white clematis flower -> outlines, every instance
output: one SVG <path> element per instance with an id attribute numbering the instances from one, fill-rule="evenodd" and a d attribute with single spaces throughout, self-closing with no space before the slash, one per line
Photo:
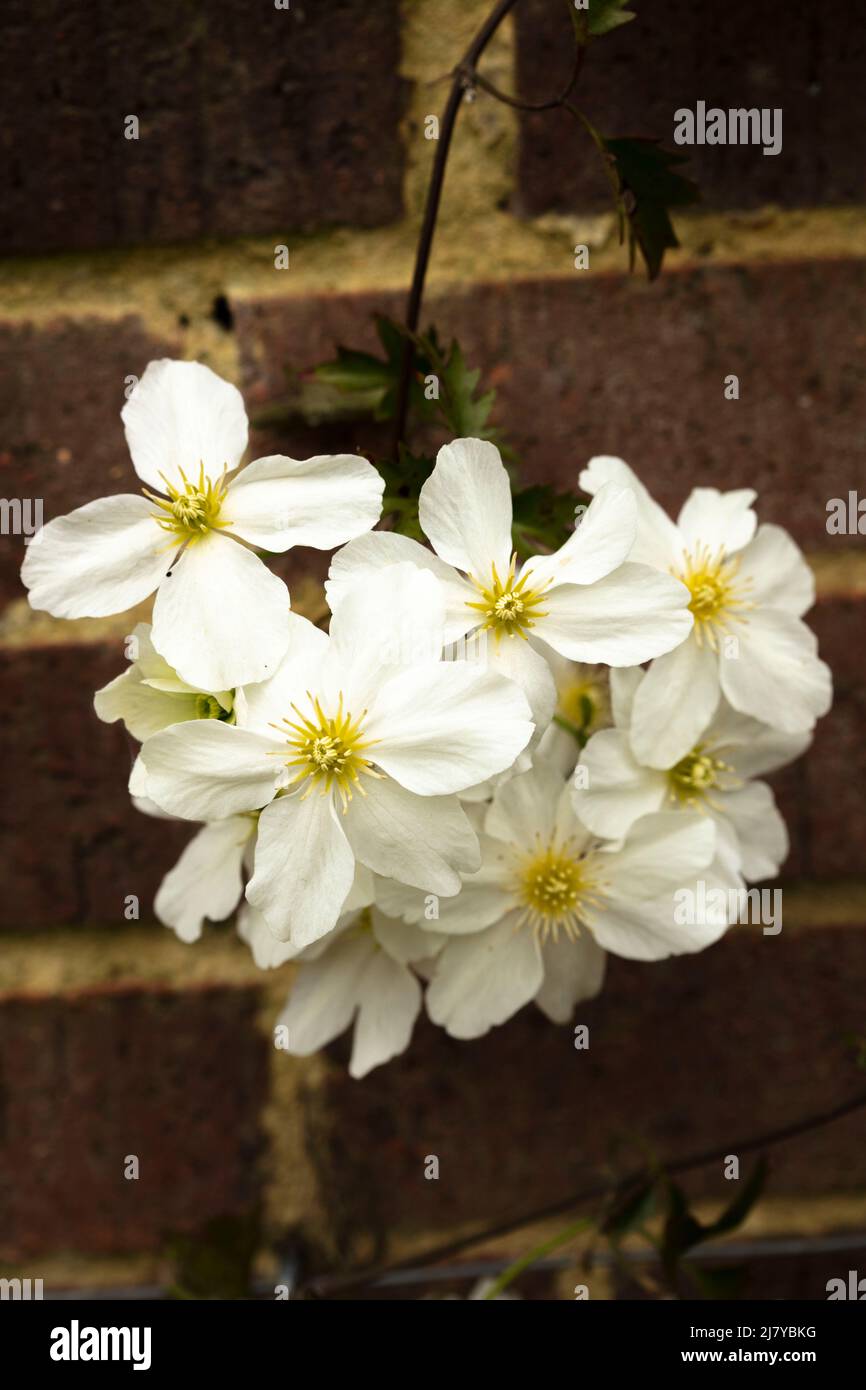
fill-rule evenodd
<path id="1" fill-rule="evenodd" d="M 734 874 L 740 871 L 748 882 L 774 877 L 789 851 L 788 834 L 769 785 L 754 779 L 800 757 L 810 741 L 810 734 L 785 735 L 736 712 L 723 700 L 707 729 L 684 757 L 662 769 L 644 764 L 634 752 L 631 736 L 633 710 L 642 683 L 649 677 L 639 669 L 611 672 L 612 707 L 616 727 L 594 733 L 581 755 L 574 787 L 574 805 L 580 819 L 597 834 L 614 839 L 624 838 L 639 817 L 665 809 L 703 812 L 715 820 L 721 861 Z M 682 717 L 679 707 L 668 711 L 664 727 Z"/>
<path id="2" fill-rule="evenodd" d="M 153 647 L 150 624 L 140 623 L 134 628 L 132 636 L 137 654 L 127 669 L 94 694 L 94 707 L 99 718 L 108 724 L 120 719 L 132 736 L 142 742 L 156 732 L 177 723 L 204 718 L 232 720 L 235 694 L 230 690 L 214 692 L 200 690 L 184 682 Z"/>
<path id="3" fill-rule="evenodd" d="M 385 916 L 376 905 L 345 914 L 333 932 L 298 955 L 299 972 L 286 1004 L 276 1023 L 287 1028 L 286 1051 L 308 1057 L 353 1025 L 353 1044 L 349 1072 L 356 1080 L 406 1050 L 422 1003 L 421 985 L 410 967 L 416 961 L 427 961 L 444 945 L 444 938 Z"/>
<path id="4" fill-rule="evenodd" d="M 480 1036 L 533 1000 L 557 1023 L 569 1020 L 575 1003 L 596 995 L 602 984 L 605 951 L 636 959 L 655 960 L 673 954 L 700 950 L 721 934 L 725 924 L 682 927 L 675 923 L 673 893 L 709 866 L 715 851 L 715 825 L 698 814 L 661 813 L 643 818 L 622 845 L 604 845 L 578 821 L 572 806 L 569 784 L 557 769 L 539 759 L 534 768 L 498 788 L 486 816 L 481 870 L 467 877 L 459 897 L 440 904 L 436 931 L 450 935 L 426 994 L 429 1017 L 460 1039 Z"/>
<path id="5" fill-rule="evenodd" d="M 516 685 L 470 663 L 435 660 L 442 647 L 443 599 L 437 580 L 413 566 L 400 564 L 357 586 L 332 619 L 329 636 L 293 613 L 290 654 L 270 680 L 244 690 L 237 713 L 239 728 L 216 720 L 182 724 L 156 734 L 141 750 L 149 797 L 169 813 L 207 821 L 262 807 L 249 901 L 261 909 L 276 936 L 301 948 L 332 930 L 352 883 L 356 859 L 378 873 L 445 896 L 460 890 L 459 871 L 478 867 L 478 839 L 454 794 L 509 767 L 533 734 L 526 699 Z"/>
<path id="6" fill-rule="evenodd" d="M 243 896 L 243 867 L 248 868 L 256 831 L 256 817 L 252 815 L 236 815 L 204 825 L 187 845 L 176 864 L 165 876 L 155 897 L 154 908 L 157 917 L 163 924 L 172 928 L 181 941 L 190 944 L 200 939 L 205 919 L 218 922 L 229 918 Z M 141 809 L 149 810 L 146 805 L 139 803 Z"/>
<path id="7" fill-rule="evenodd" d="M 286 650 L 289 634 L 287 589 L 249 547 L 281 553 L 298 544 L 327 550 L 371 529 L 381 513 L 382 478 L 366 460 L 349 454 L 298 461 L 280 455 L 258 459 L 230 478 L 246 449 L 248 424 L 240 392 L 201 363 L 164 360 L 151 362 L 123 409 L 122 417 L 135 471 L 144 484 L 143 494 L 104 497 L 45 524 L 21 567 L 32 607 L 62 618 L 99 617 L 127 610 L 156 591 L 152 638 L 155 648 L 191 687 L 208 691 L 222 690 L 271 676 Z"/>
<path id="8" fill-rule="evenodd" d="M 635 535 L 636 504 L 629 488 L 614 485 L 598 494 L 565 544 L 553 555 L 533 557 L 518 569 L 512 549 L 512 504 L 509 479 L 497 450 L 489 441 L 459 439 L 439 450 L 434 470 L 421 489 L 419 507 L 420 522 L 435 554 L 410 538 L 392 533 L 376 532 L 347 544 L 333 559 L 326 589 L 334 611 L 365 573 L 405 559 L 431 571 L 442 583 L 447 599 L 445 642 L 452 645 L 473 631 L 485 635 L 488 664 L 518 682 L 526 692 L 538 728 L 547 727 L 556 702 L 556 690 L 544 654 L 550 649 L 574 661 L 626 666 L 640 663 L 681 644 L 693 626 L 685 587 L 675 579 L 640 564 L 627 563 Z"/>
<path id="9" fill-rule="evenodd" d="M 631 734 L 633 750 L 642 762 L 663 770 L 687 755 L 711 720 L 722 692 L 734 709 L 791 734 L 808 732 L 831 705 L 832 687 L 829 669 L 817 656 L 817 638 L 801 620 L 814 601 L 814 578 L 798 547 L 783 529 L 774 525 L 757 526 L 752 488 L 723 493 L 711 488 L 694 488 L 674 524 L 655 502 L 626 463 L 616 457 L 596 457 L 580 477 L 581 488 L 600 497 L 612 484 L 630 487 L 637 501 L 637 534 L 632 558 L 678 578 L 686 585 L 695 624 L 686 641 L 655 661 L 635 700 Z M 664 720 L 676 709 L 676 719 Z"/>

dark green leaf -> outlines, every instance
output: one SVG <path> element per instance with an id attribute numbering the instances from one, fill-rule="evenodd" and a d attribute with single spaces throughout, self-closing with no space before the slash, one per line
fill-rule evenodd
<path id="1" fill-rule="evenodd" d="M 603 144 L 608 156 L 612 159 L 619 190 L 620 229 L 627 234 L 632 266 L 636 246 L 645 262 L 649 279 L 654 280 L 660 271 L 665 250 L 679 246 L 669 215 L 669 209 L 693 204 L 700 196 L 697 186 L 677 172 L 674 166 L 684 162 L 684 157 L 664 150 L 658 141 L 638 138 L 605 139 Z"/>
<path id="2" fill-rule="evenodd" d="M 574 528 L 576 509 L 580 504 L 579 496 L 571 492 L 557 492 L 549 484 L 528 487 L 515 493 L 513 501 L 513 532 L 515 548 L 522 554 L 535 553 L 540 545 L 554 550 L 564 543 Z"/>

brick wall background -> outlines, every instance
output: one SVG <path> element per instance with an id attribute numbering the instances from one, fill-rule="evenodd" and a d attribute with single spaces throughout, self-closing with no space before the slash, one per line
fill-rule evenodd
<path id="1" fill-rule="evenodd" d="M 613 961 L 604 995 L 581 1013 L 593 1036 L 589 1053 L 574 1052 L 569 1034 L 528 1013 L 475 1044 L 459 1044 L 423 1025 L 409 1054 L 358 1084 L 345 1075 L 343 1044 L 304 1062 L 274 1051 L 267 1037 L 292 971 L 260 977 L 228 927 L 185 949 L 152 920 L 152 896 L 187 832 L 135 814 L 124 789 L 132 751 L 123 731 L 95 720 L 91 693 L 121 668 L 130 618 L 63 625 L 29 612 L 19 587 L 20 539 L 0 537 L 0 637 L 5 675 L 3 893 L 0 899 L 0 1268 L 62 1285 L 160 1280 L 179 1238 L 220 1218 L 255 1223 L 262 1256 L 288 1231 L 301 1231 L 319 1265 L 360 1258 L 386 1233 L 393 1254 L 535 1204 L 594 1178 L 636 1135 L 673 1154 L 773 1126 L 850 1093 L 858 1084 L 850 1037 L 862 1032 L 866 991 L 864 539 L 826 535 L 826 501 L 862 484 L 866 319 L 865 126 L 858 116 L 866 53 L 854 6 L 727 5 L 721 26 L 686 0 L 639 0 L 639 19 L 590 52 L 580 98 L 605 133 L 672 136 L 674 108 L 696 102 L 784 108 L 783 154 L 707 147 L 692 161 L 705 203 L 676 223 L 682 244 L 655 285 L 628 276 L 592 157 L 554 117 L 518 115 L 482 94 L 460 114 L 423 316 L 459 338 L 499 394 L 496 414 L 535 478 L 569 486 L 590 453 L 622 453 L 670 507 L 698 483 L 759 488 L 761 517 L 786 524 L 814 560 L 821 595 L 813 620 L 836 680 L 836 701 L 807 756 L 777 780 L 793 846 L 785 874 L 785 930 L 774 939 L 742 926 L 706 954 L 644 967 Z M 197 357 L 239 383 L 252 416 L 293 399 L 294 373 L 329 355 L 337 342 L 372 343 L 371 312 L 401 310 L 433 148 L 423 118 L 441 109 L 447 74 L 487 10 L 483 0 L 292 1 L 290 10 L 232 0 L 213 6 L 155 3 L 135 12 L 48 2 L 5 6 L 0 129 L 0 493 L 43 498 L 46 518 L 129 485 L 120 417 L 125 380 L 158 354 Z M 861 1115 L 777 1151 L 770 1193 L 750 1229 L 787 1235 L 863 1228 L 866 1118 Z M 554 0 L 522 0 L 483 60 L 492 81 L 536 99 L 558 87 L 567 18 Z M 251 448 L 308 454 L 370 442 L 370 426 L 296 417 L 258 430 Z M 800 1269 L 783 1291 L 823 1298 L 823 1281 Z M 719 1173 L 702 1173 L 693 1188 L 710 1202 L 725 1196 Z M 590 245 L 591 269 L 573 270 L 575 243 Z M 128 894 L 141 898 L 142 922 L 123 919 Z M 440 1182 L 422 1178 L 428 1153 L 440 1155 Z M 274 245 L 290 246 L 290 270 L 274 270 Z M 739 375 L 740 400 L 724 400 L 724 376 Z M 141 1161 L 140 1181 L 123 1180 L 126 1154 Z M 140 118 L 139 141 L 123 139 L 128 115 Z"/>

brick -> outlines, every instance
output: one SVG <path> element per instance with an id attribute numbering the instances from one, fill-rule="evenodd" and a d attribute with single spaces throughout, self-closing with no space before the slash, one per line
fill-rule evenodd
<path id="1" fill-rule="evenodd" d="M 729 1145 L 829 1107 L 862 1088 L 845 1034 L 862 1030 L 862 995 L 866 980 L 863 927 L 823 928 L 816 922 L 814 930 L 763 937 L 747 928 L 734 928 L 720 944 L 699 955 L 649 965 L 611 959 L 606 987 L 598 1000 L 578 1008 L 576 1020 L 590 1028 L 590 1049 L 575 1051 L 570 1029 L 553 1027 L 533 1008 L 476 1042 L 458 1042 L 422 1022 L 409 1052 L 358 1085 L 344 1073 L 345 1045 L 333 1044 L 328 1078 L 305 1094 L 304 1118 L 324 1200 L 352 1232 L 351 1203 L 358 1234 L 369 1228 L 407 1235 L 504 1220 L 601 1181 L 612 1163 L 619 1173 L 639 1165 L 647 1153 L 669 1158 Z M 862 1112 L 773 1149 L 769 1192 L 774 1197 L 863 1190 L 866 1113 Z M 727 1200 L 721 1162 L 689 1179 L 690 1190 L 707 1197 Z M 426 1156 L 439 1157 L 439 1181 L 424 1179 Z"/>
<path id="2" fill-rule="evenodd" d="M 4 422 L 4 435 L 0 452 L 0 491 L 5 498 L 42 499 L 45 521 L 97 497 L 137 489 L 120 419 L 127 374 L 140 375 L 151 358 L 182 355 L 181 339 L 155 337 L 136 314 L 114 320 L 93 315 L 80 318 L 59 316 L 45 324 L 0 322 L 0 417 Z M 0 537 L 0 604 L 23 593 L 18 575 L 25 548 L 20 537 Z"/>
<path id="3" fill-rule="evenodd" d="M 190 837 L 193 827 L 140 814 L 133 808 L 125 785 L 137 746 L 120 724 L 106 725 L 97 719 L 92 707 L 93 692 L 126 667 L 121 643 L 102 646 L 85 644 L 16 650 L 7 654 L 5 671 L 9 716 L 4 722 L 2 759 L 14 796 L 5 798 L 0 825 L 4 861 L 14 873 L 14 891 L 4 894 L 0 922 L 6 929 L 27 930 L 88 921 L 124 925 L 124 898 L 132 893 L 139 898 L 142 919 L 150 917 L 154 895 L 163 876 Z"/>
<path id="4" fill-rule="evenodd" d="M 757 8 L 746 0 L 729 0 L 722 23 L 711 25 L 706 9 L 682 0 L 642 0 L 634 22 L 592 44 L 573 99 L 605 136 L 641 135 L 659 138 L 673 150 L 674 112 L 683 106 L 694 110 L 699 99 L 709 107 L 783 108 L 783 144 L 780 154 L 765 157 L 756 146 L 681 147 L 690 162 L 685 172 L 697 181 L 707 206 L 749 208 L 771 203 L 787 207 L 861 202 L 866 139 L 859 114 L 866 47 L 863 31 L 846 0 L 833 0 L 819 7 L 793 7 L 784 0 L 769 0 Z M 610 206 L 609 188 L 594 148 L 570 116 L 556 111 L 521 115 L 516 204 L 522 212 L 592 211 Z M 517 89 L 528 100 L 544 100 L 559 93 L 568 78 L 573 48 L 565 6 L 530 0 L 515 10 Z"/>
<path id="5" fill-rule="evenodd" d="M 632 464 L 663 505 L 675 511 L 694 485 L 757 487 L 761 519 L 785 525 L 802 545 L 828 545 L 826 501 L 856 486 L 862 471 L 861 421 L 866 371 L 866 259 L 750 264 L 687 264 L 650 286 L 641 278 L 609 273 L 491 283 L 431 295 L 423 314 L 446 338 L 456 334 L 485 383 L 497 388 L 495 415 L 522 460 L 522 477 L 575 489 L 580 469 L 592 454 L 618 453 Z M 334 342 L 373 346 L 372 311 L 402 313 L 403 296 L 382 294 L 234 301 L 244 391 L 262 404 L 285 394 L 284 366 L 302 369 L 333 353 Z M 729 372 L 739 376 L 740 400 L 724 400 L 724 381 Z M 355 442 L 355 426 L 329 430 L 329 441 Z M 304 447 L 310 432 L 299 425 L 290 441 Z M 862 537 L 837 542 L 862 546 Z"/>
<path id="6" fill-rule="evenodd" d="M 401 212 L 403 155 L 397 132 L 405 93 L 399 76 L 398 0 L 334 0 L 326 6 L 295 2 L 286 10 L 234 0 L 203 8 L 160 0 L 139 12 L 112 5 L 95 13 L 50 0 L 36 11 L 22 0 L 4 7 L 3 174 L 4 189 L 0 249 L 13 253 L 284 232 L 337 222 L 368 226 L 396 218 Z M 124 120 L 130 113 L 140 118 L 140 139 L 124 138 Z"/>
<path id="7" fill-rule="evenodd" d="M 172 1234 L 191 1230 L 213 1217 L 252 1213 L 258 1201 L 259 1116 L 266 1079 L 265 1043 L 255 1031 L 255 990 L 211 987 L 183 992 L 127 986 L 105 988 L 62 997 L 6 997 L 0 1007 L 0 1251 L 6 1260 L 67 1247 L 88 1253 L 156 1249 Z M 139 1158 L 139 1180 L 124 1178 L 124 1159 L 133 1154 Z"/>

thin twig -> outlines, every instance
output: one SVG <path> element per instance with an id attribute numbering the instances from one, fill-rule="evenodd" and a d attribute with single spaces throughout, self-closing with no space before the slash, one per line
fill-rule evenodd
<path id="1" fill-rule="evenodd" d="M 552 1203 L 481 1229 L 470 1235 L 434 1247 L 393 1264 L 336 1275 L 327 1275 L 312 1279 L 306 1287 L 308 1292 L 320 1296 L 338 1292 L 342 1293 L 373 1284 L 383 1276 L 399 1270 L 434 1263 L 454 1256 L 475 1245 L 511 1234 L 522 1227 L 557 1216 L 585 1203 L 608 1197 L 612 1190 L 609 1182 L 571 1193 Z M 690 1155 L 660 1166 L 670 1175 L 679 1174 L 722 1160 L 730 1153 L 741 1155 L 774 1146 L 830 1124 L 866 1106 L 866 1090 L 833 1107 L 766 1133 L 739 1140 L 728 1141 L 722 1146 Z M 631 1173 L 617 1184 L 617 1191 L 627 1192 L 652 1177 L 652 1169 L 644 1168 Z"/>
<path id="2" fill-rule="evenodd" d="M 476 34 L 453 75 L 450 93 L 440 122 L 439 135 L 425 207 L 406 312 L 406 327 L 410 335 L 417 332 L 424 287 L 440 203 L 450 145 L 458 112 L 467 88 L 463 70 L 474 68 L 497 29 L 518 0 L 499 0 Z M 394 426 L 393 456 L 396 461 L 405 432 L 413 356 L 412 343 L 408 338 L 404 344 Z"/>

